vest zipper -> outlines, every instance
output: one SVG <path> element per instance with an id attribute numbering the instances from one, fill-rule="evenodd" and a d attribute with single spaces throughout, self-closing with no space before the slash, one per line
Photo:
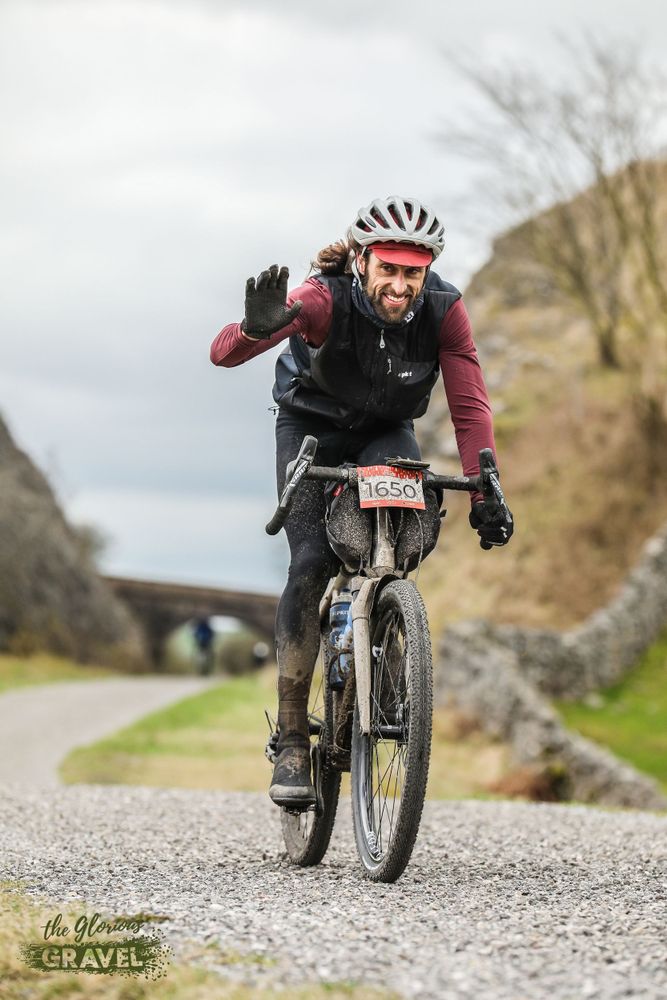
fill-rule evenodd
<path id="1" fill-rule="evenodd" d="M 379 345 L 380 349 L 384 350 L 386 346 L 384 338 L 384 329 L 381 329 L 381 333 Z M 390 355 L 387 360 L 388 361 L 387 374 L 390 374 L 392 371 L 392 363 Z"/>
<path id="2" fill-rule="evenodd" d="M 374 398 L 376 390 L 376 382 L 380 359 L 380 355 L 379 351 L 385 349 L 384 332 L 383 327 L 380 332 L 380 340 L 377 346 L 370 377 L 371 381 L 371 389 L 367 400 L 364 406 L 363 416 L 360 418 L 359 423 L 362 424 L 364 419 L 368 413 L 371 403 L 375 402 Z M 381 387 L 377 384 L 377 396 L 378 402 L 381 395 Z"/>

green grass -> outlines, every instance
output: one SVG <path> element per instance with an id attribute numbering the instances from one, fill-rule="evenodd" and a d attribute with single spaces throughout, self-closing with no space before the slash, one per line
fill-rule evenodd
<path id="1" fill-rule="evenodd" d="M 73 751 L 61 765 L 61 777 L 67 782 L 123 783 L 202 788 L 220 788 L 237 791 L 266 790 L 270 777 L 270 768 L 262 754 L 269 734 L 264 712 L 265 706 L 274 711 L 276 696 L 275 670 L 268 668 L 255 674 L 231 678 L 227 682 L 153 713 L 99 742 Z"/>
<path id="2" fill-rule="evenodd" d="M 133 784 L 238 791 L 267 791 L 271 770 L 263 752 L 268 736 L 264 708 L 274 714 L 276 705 L 276 669 L 268 667 L 254 674 L 231 678 L 227 682 L 161 710 L 90 746 L 78 748 L 69 754 L 59 769 L 62 779 L 69 783 Z M 434 716 L 433 743 L 428 792 L 431 798 L 456 798 L 468 796 L 488 796 L 487 787 L 502 777 L 509 767 L 507 748 L 476 731 L 462 734 L 456 717 L 450 712 L 437 710 Z"/>
<path id="3" fill-rule="evenodd" d="M 39 653 L 28 656 L 20 655 L 0 654 L 0 691 L 23 686 L 64 681 L 118 676 L 117 671 L 101 667 L 81 664 L 65 658 L 46 653 Z"/>
<path id="4" fill-rule="evenodd" d="M 640 770 L 655 777 L 667 793 L 667 631 L 646 651 L 633 671 L 621 682 L 582 702 L 576 703 L 559 702 L 557 706 L 566 724 L 583 735 L 605 746 Z"/>

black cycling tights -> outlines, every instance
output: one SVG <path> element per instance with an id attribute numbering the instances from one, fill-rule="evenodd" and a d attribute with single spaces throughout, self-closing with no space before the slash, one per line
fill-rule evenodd
<path id="1" fill-rule="evenodd" d="M 305 744 L 307 740 L 307 702 L 313 670 L 319 650 L 319 604 L 329 579 L 338 570 L 339 562 L 328 543 L 325 526 L 324 483 L 306 481 L 300 488 L 285 526 L 291 557 L 287 582 L 279 604 L 276 620 L 276 645 L 279 670 L 279 712 L 280 746 Z M 418 460 L 421 456 L 411 421 L 354 432 L 342 430 L 323 418 L 298 415 L 281 410 L 277 418 L 276 435 L 276 468 L 278 495 L 283 491 L 287 464 L 296 457 L 305 434 L 313 434 L 318 440 L 315 465 L 335 466 L 347 461 L 363 465 L 383 464 L 388 457 L 399 456 Z"/>

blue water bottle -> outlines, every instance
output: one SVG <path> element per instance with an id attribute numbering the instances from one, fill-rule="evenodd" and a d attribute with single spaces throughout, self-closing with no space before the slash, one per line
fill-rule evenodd
<path id="1" fill-rule="evenodd" d="M 337 690 L 343 689 L 349 672 L 352 652 L 352 596 L 349 590 L 342 590 L 332 602 L 329 617 L 330 630 L 328 642 L 329 663 L 328 680 L 330 688 Z"/>

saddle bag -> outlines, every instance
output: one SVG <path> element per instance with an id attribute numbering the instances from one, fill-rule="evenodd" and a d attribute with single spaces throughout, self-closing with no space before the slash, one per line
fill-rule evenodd
<path id="1" fill-rule="evenodd" d="M 360 509 L 357 489 L 346 484 L 330 483 L 325 487 L 327 537 L 334 552 L 349 571 L 356 570 L 370 563 L 373 531 L 373 509 Z M 425 487 L 424 491 L 425 511 L 407 508 L 391 508 L 397 568 L 411 572 L 436 546 L 440 529 L 440 509 L 442 501 L 442 492 Z"/>
<path id="2" fill-rule="evenodd" d="M 357 488 L 344 484 L 331 482 L 325 488 L 325 495 L 327 503 L 326 520 L 327 537 L 332 548 L 347 570 L 357 570 L 370 562 L 372 539 L 372 511 L 360 508 Z"/>

